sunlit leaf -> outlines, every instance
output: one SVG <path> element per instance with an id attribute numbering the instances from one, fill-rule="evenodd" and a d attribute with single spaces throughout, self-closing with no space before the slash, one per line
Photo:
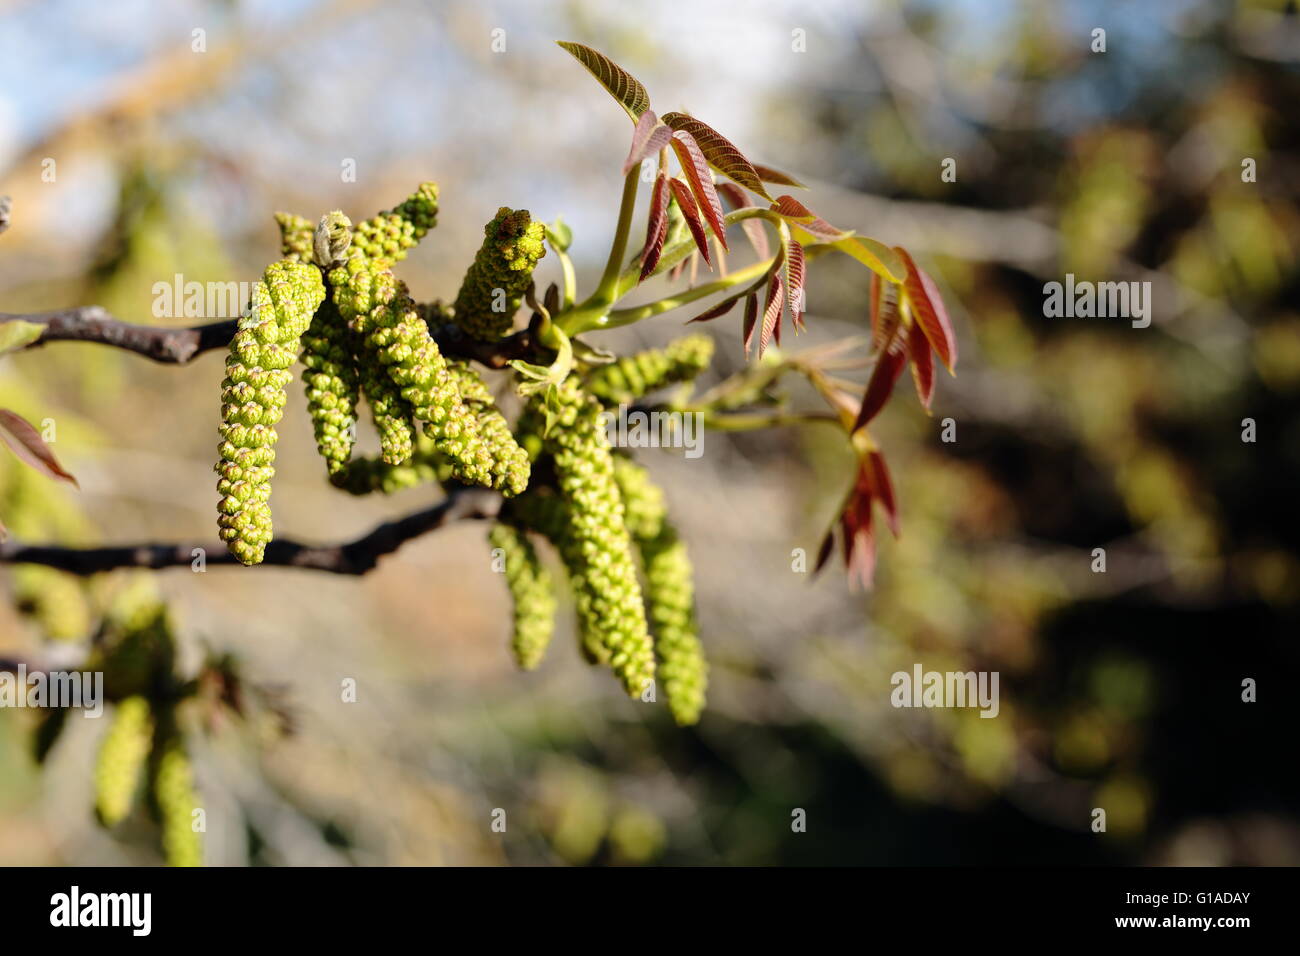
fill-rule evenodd
<path id="1" fill-rule="evenodd" d="M 788 195 L 782 195 L 773 202 L 772 209 L 785 218 L 800 223 L 808 223 L 818 219 L 816 215 L 801 202 Z M 833 230 L 837 235 L 841 231 Z"/>
<path id="2" fill-rule="evenodd" d="M 704 258 L 705 262 L 711 264 L 708 242 L 700 216 L 699 210 L 688 186 L 678 178 L 674 177 L 670 181 L 670 186 L 679 206 L 699 252 Z"/>
<path id="3" fill-rule="evenodd" d="M 850 236 L 830 243 L 834 248 L 854 258 L 884 278 L 896 284 L 904 282 L 908 274 L 905 262 L 895 251 L 873 239 L 859 236 Z"/>
<path id="4" fill-rule="evenodd" d="M 768 166 L 757 164 L 752 164 L 755 171 L 763 182 L 803 189 L 809 188 L 802 183 L 785 173 Z"/>
<path id="5" fill-rule="evenodd" d="M 690 116 L 681 113 L 671 112 L 663 115 L 663 122 L 674 130 L 687 132 L 693 137 L 708 163 L 724 175 L 745 188 L 771 200 L 758 173 L 746 157 L 730 141 L 706 124 Z"/>
<path id="6" fill-rule="evenodd" d="M 791 241 L 786 249 L 785 266 L 785 285 L 793 323 L 796 330 L 803 331 L 803 326 L 805 272 L 805 259 L 802 245 L 796 241 Z"/>
<path id="7" fill-rule="evenodd" d="M 667 147 L 672 134 L 672 129 L 660 122 L 653 111 L 647 109 L 638 119 L 629 153 L 622 168 L 623 175 L 627 174 L 631 169 L 640 165 L 644 160 Z"/>
<path id="8" fill-rule="evenodd" d="M 897 503 L 890 475 L 883 456 L 879 451 L 873 451 L 868 454 L 867 471 L 870 477 L 872 495 L 882 506 L 885 512 L 887 524 L 895 538 L 899 536 L 899 519 Z"/>
<path id="9" fill-rule="evenodd" d="M 750 294 L 746 300 L 746 306 L 742 334 L 744 351 L 747 357 L 750 352 L 758 314 L 758 300 L 756 294 Z"/>
<path id="10" fill-rule="evenodd" d="M 688 131 L 674 131 L 671 142 L 703 217 L 724 248 L 728 249 L 721 206 L 707 162 L 693 136 Z"/>
<path id="11" fill-rule="evenodd" d="M 670 191 L 666 174 L 661 169 L 657 175 L 652 193 L 647 226 L 647 233 L 639 281 L 644 281 L 657 267 L 664 245 L 668 227 L 668 204 Z"/>
<path id="12" fill-rule="evenodd" d="M 0 440 L 10 448 L 18 458 L 48 477 L 68 482 L 79 487 L 76 479 L 63 468 L 36 428 L 20 416 L 6 409 L 0 409 Z"/>
<path id="13" fill-rule="evenodd" d="M 784 304 L 782 290 L 783 285 L 780 268 L 773 268 L 769 277 L 759 338 L 758 357 L 761 359 L 774 336 L 779 346 L 780 340 L 780 327 Z"/>
<path id="14" fill-rule="evenodd" d="M 944 366 L 952 373 L 957 359 L 957 346 L 951 325 L 941 296 L 933 280 L 916 266 L 910 255 L 900 247 L 895 248 L 905 265 L 907 272 L 904 290 L 915 321 L 919 323 L 925 335 Z"/>
<path id="15" fill-rule="evenodd" d="M 557 41 L 559 45 L 581 62 L 589 71 L 623 107 L 634 122 L 650 107 L 649 96 L 643 85 L 627 72 L 603 54 L 583 44 L 565 41 Z"/>

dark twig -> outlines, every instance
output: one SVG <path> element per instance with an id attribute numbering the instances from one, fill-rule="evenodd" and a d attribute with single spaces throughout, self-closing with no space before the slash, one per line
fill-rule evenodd
<path id="1" fill-rule="evenodd" d="M 362 575 L 374 569 L 380 558 L 398 550 L 405 543 L 455 521 L 494 518 L 501 502 L 497 493 L 479 488 L 457 488 L 437 505 L 382 524 L 355 541 L 334 545 L 307 545 L 286 539 L 275 539 L 267 546 L 263 564 L 323 571 L 346 575 Z M 122 568 L 156 569 L 193 566 L 201 553 L 206 566 L 234 565 L 238 563 L 222 544 L 149 544 L 85 549 L 50 546 L 30 546 L 11 541 L 0 543 L 0 564 L 38 564 L 82 576 Z"/>
<path id="2" fill-rule="evenodd" d="M 40 336 L 25 348 L 30 348 L 56 341 L 74 341 L 101 344 L 135 353 L 164 364 L 185 364 L 204 351 L 227 348 L 237 329 L 239 320 L 233 319 L 192 327 L 172 328 L 132 324 L 116 318 L 101 307 L 94 305 L 34 314 L 0 314 L 0 323 L 17 320 L 46 326 Z M 490 368 L 503 368 L 512 359 L 533 357 L 535 348 L 531 332 L 524 330 L 494 342 L 477 342 L 452 325 L 437 329 L 435 337 L 443 354 L 475 360 Z"/>

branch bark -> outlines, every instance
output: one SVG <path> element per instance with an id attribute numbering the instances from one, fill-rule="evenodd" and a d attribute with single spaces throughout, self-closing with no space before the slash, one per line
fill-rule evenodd
<path id="1" fill-rule="evenodd" d="M 494 518 L 500 506 L 499 494 L 482 488 L 456 488 L 438 504 L 377 526 L 369 533 L 348 543 L 329 545 L 309 545 L 278 537 L 267 545 L 263 564 L 322 571 L 342 575 L 363 575 L 376 568 L 379 559 L 398 550 L 404 543 L 460 520 L 478 520 Z M 0 542 L 0 564 L 32 563 L 83 576 L 124 568 L 160 569 L 193 566 L 196 548 L 202 548 L 206 566 L 222 566 L 239 564 L 223 544 L 147 544 L 93 548 L 24 545 L 14 541 Z"/>
<path id="2" fill-rule="evenodd" d="M 133 324 L 116 318 L 100 306 L 92 305 L 32 314 L 0 314 L 0 324 L 16 320 L 43 325 L 44 330 L 39 337 L 24 348 L 32 348 L 56 341 L 74 341 L 100 344 L 135 353 L 160 363 L 184 365 L 203 352 L 228 347 L 238 328 L 238 318 L 191 327 L 173 328 Z M 480 342 L 471 338 L 452 325 L 435 331 L 434 337 L 443 353 L 449 356 L 474 360 L 490 368 L 504 368 L 510 360 L 534 358 L 537 350 L 531 330 L 522 330 L 495 342 Z"/>

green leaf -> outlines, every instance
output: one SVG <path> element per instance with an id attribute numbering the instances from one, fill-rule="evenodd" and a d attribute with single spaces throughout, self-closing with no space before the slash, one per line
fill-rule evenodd
<path id="1" fill-rule="evenodd" d="M 7 322 L 0 323 L 0 355 L 27 347 L 37 341 L 46 328 L 45 324 L 28 322 L 24 320 L 15 319 Z"/>
<path id="2" fill-rule="evenodd" d="M 897 284 L 905 281 L 908 276 L 908 270 L 902 258 L 893 250 L 876 240 L 860 236 L 851 236 L 829 243 L 832 247 L 854 258 L 884 278 Z"/>
<path id="3" fill-rule="evenodd" d="M 558 216 L 553 222 L 545 226 L 546 237 L 555 248 L 561 252 L 567 251 L 572 242 L 573 235 L 571 228 Z"/>
<path id="4" fill-rule="evenodd" d="M 519 394 L 526 397 L 537 393 L 549 387 L 558 385 L 568 376 L 573 366 L 573 348 L 570 339 L 557 325 L 551 325 L 549 331 L 554 340 L 557 353 L 555 361 L 549 366 L 540 366 L 520 360 L 513 360 L 508 363 L 528 381 L 521 382 L 518 387 Z"/>
<path id="5" fill-rule="evenodd" d="M 779 185 L 783 185 L 807 190 L 807 186 L 785 173 L 773 168 L 759 164 L 753 164 L 753 168 L 763 182 Z"/>
<path id="6" fill-rule="evenodd" d="M 642 84 L 606 56 L 587 46 L 575 42 L 557 41 L 559 45 L 577 59 L 607 90 L 622 106 L 635 123 L 650 106 L 650 100 L 647 92 Z"/>

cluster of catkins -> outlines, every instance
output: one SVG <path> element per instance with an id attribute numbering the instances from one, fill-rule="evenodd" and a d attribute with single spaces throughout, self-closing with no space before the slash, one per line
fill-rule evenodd
<path id="1" fill-rule="evenodd" d="M 104 672 L 104 695 L 114 702 L 110 725 L 101 743 L 94 777 L 96 814 L 103 826 L 114 827 L 126 818 L 135 804 L 142 780 L 146 781 L 147 805 L 161 824 L 163 853 L 171 866 L 201 866 L 204 853 L 201 828 L 196 828 L 196 810 L 201 809 L 176 705 L 182 700 L 182 685 L 174 675 L 175 651 L 173 628 L 165 605 L 140 591 L 119 600 L 108 618 L 88 668 Z"/>
<path id="2" fill-rule="evenodd" d="M 667 516 L 662 494 L 639 466 L 610 447 L 604 423 L 606 409 L 635 402 L 649 392 L 693 379 L 712 360 L 712 338 L 699 334 L 583 372 L 574 371 L 559 385 L 533 392 L 513 430 L 482 379 L 467 361 L 442 355 L 434 334 L 452 324 L 463 338 L 490 343 L 508 334 L 545 250 L 545 227 L 523 210 L 502 209 L 485 227 L 485 238 L 452 304 L 416 304 L 391 269 L 436 224 L 437 187 L 427 182 L 400 206 L 355 226 L 335 211 L 315 225 L 296 215 L 279 214 L 284 258 L 268 268 L 231 347 L 223 390 L 220 523 L 223 540 L 245 565 L 260 562 L 271 536 L 269 501 L 275 441 L 291 365 L 300 357 L 317 444 L 333 485 L 352 494 L 386 493 L 429 482 L 490 487 L 508 498 L 488 536 L 514 602 L 512 653 L 522 669 L 537 668 L 555 630 L 556 584 L 533 540 L 549 540 L 560 557 L 577 608 L 581 652 L 591 662 L 609 665 L 630 695 L 649 699 L 652 688 L 662 693 L 677 723 L 696 723 L 704 704 L 707 669 L 696 630 L 691 560 Z M 382 451 L 377 459 L 352 457 L 359 398 L 369 406 Z"/>

